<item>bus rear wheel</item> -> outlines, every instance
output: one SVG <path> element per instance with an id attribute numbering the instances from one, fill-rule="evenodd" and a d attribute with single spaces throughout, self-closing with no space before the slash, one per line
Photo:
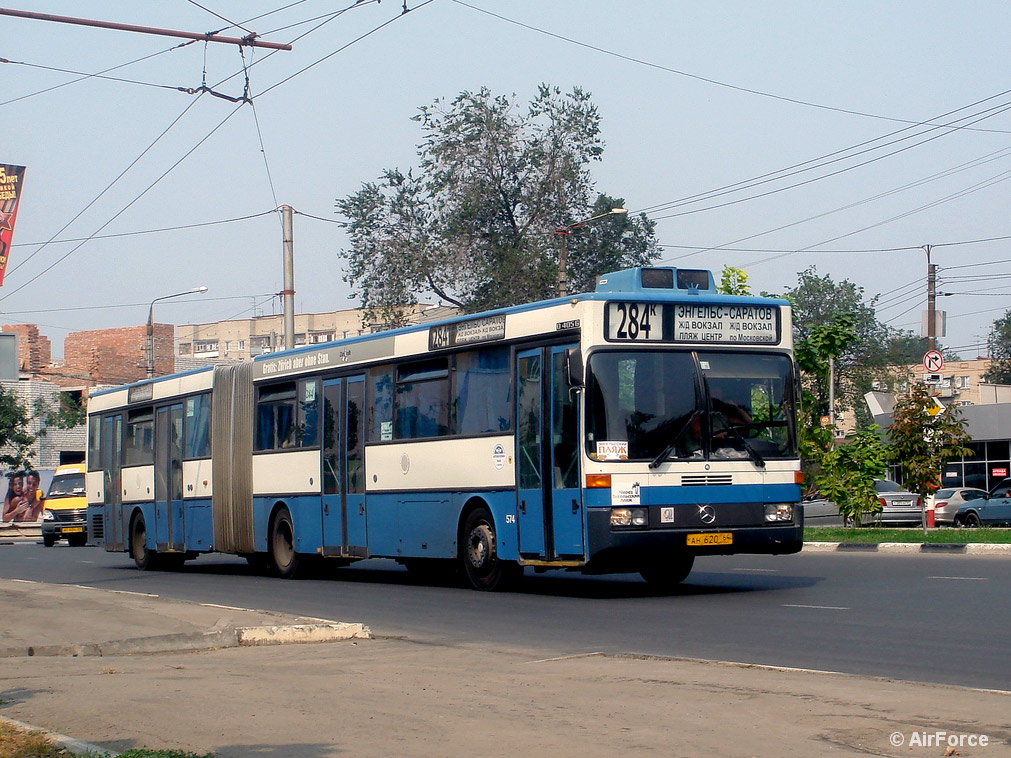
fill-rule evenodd
<path id="1" fill-rule="evenodd" d="M 129 536 L 129 542 L 130 552 L 138 569 L 143 570 L 150 570 L 155 568 L 157 563 L 157 553 L 148 549 L 146 542 L 146 523 L 142 513 L 137 513 L 131 521 Z"/>
<path id="2" fill-rule="evenodd" d="M 516 563 L 502 560 L 497 554 L 497 537 L 491 515 L 485 508 L 479 508 L 469 513 L 464 522 L 462 533 L 461 552 L 461 560 L 465 576 L 470 587 L 477 590 L 488 591 L 505 589 L 517 580 L 522 570 Z"/>
<path id="3" fill-rule="evenodd" d="M 280 577 L 290 579 L 296 576 L 299 566 L 299 558 L 295 550 L 293 523 L 290 513 L 285 507 L 276 513 L 272 523 L 270 534 L 270 556 L 272 564 Z"/>
<path id="4" fill-rule="evenodd" d="M 682 555 L 659 559 L 652 559 L 641 567 L 640 574 L 645 581 L 655 590 L 665 593 L 673 592 L 689 575 L 693 567 L 695 556 L 691 555 Z"/>

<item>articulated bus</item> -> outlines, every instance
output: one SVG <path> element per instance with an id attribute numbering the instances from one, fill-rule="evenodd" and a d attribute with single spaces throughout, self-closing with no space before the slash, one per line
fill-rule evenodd
<path id="1" fill-rule="evenodd" d="M 643 267 L 601 276 L 596 291 L 260 356 L 250 362 L 210 367 L 99 392 L 90 398 L 87 488 L 89 535 L 107 550 L 128 552 L 140 569 L 169 568 L 211 551 L 235 554 L 289 578 L 315 558 L 342 565 L 370 557 L 389 557 L 418 572 L 453 567 L 476 590 L 502 589 L 526 567 L 600 573 L 635 572 L 663 591 L 685 580 L 697 555 L 795 553 L 803 546 L 796 420 L 800 384 L 792 353 L 790 304 L 785 300 L 718 295 L 710 271 Z"/>

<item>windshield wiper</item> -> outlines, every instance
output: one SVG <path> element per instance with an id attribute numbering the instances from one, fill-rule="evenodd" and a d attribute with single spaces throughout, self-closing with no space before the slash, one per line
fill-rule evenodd
<path id="1" fill-rule="evenodd" d="M 674 436 L 671 441 L 649 465 L 650 470 L 658 467 L 663 461 L 667 459 L 680 440 L 688 430 L 693 422 L 702 412 L 699 408 L 690 414 L 688 418 Z"/>
<path id="2" fill-rule="evenodd" d="M 730 433 L 740 442 L 755 464 L 756 466 L 764 468 L 766 464 L 764 459 L 740 432 L 738 428 L 745 428 L 753 425 L 747 424 L 740 426 L 732 425 L 726 415 L 719 411 L 714 411 L 713 416 L 718 415 L 724 419 L 727 423 L 722 431 L 726 431 Z"/>

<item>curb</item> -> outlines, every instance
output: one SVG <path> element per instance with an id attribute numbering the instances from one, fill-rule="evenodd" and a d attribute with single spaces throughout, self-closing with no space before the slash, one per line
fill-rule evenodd
<path id="1" fill-rule="evenodd" d="M 255 627 L 236 627 L 212 632 L 186 633 L 127 639 L 102 643 L 34 646 L 0 649 L 0 658 L 43 656 L 92 657 L 179 652 L 193 652 L 236 647 L 331 642 L 353 639 L 373 639 L 373 634 L 368 627 L 360 623 L 335 622 Z"/>
<path id="2" fill-rule="evenodd" d="M 0 721 L 21 731 L 39 734 L 47 740 L 75 755 L 90 754 L 97 756 L 105 756 L 109 758 L 116 758 L 120 753 L 89 743 L 85 742 L 54 732 L 44 729 L 4 716 L 0 715 Z"/>
<path id="3" fill-rule="evenodd" d="M 989 543 L 872 543 L 826 542 L 803 542 L 803 552 L 881 553 L 912 554 L 930 553 L 958 555 L 994 555 L 1011 554 L 1011 544 Z"/>

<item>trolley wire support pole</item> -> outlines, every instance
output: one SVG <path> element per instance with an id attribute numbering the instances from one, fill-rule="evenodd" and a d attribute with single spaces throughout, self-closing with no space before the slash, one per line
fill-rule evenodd
<path id="1" fill-rule="evenodd" d="M 282 205 L 280 209 L 282 213 L 283 255 L 283 289 L 281 293 L 283 300 L 284 347 L 287 351 L 294 347 L 294 300 L 293 245 L 293 208 L 289 205 Z"/>
<path id="2" fill-rule="evenodd" d="M 173 37 L 193 40 L 241 45 L 288 51 L 294 48 L 289 44 L 260 41 L 255 33 L 244 37 L 224 37 L 211 32 L 199 33 L 118 23 L 12 9 L 0 8 L 0 15 L 36 20 L 78 25 L 107 29 Z"/>
<path id="3" fill-rule="evenodd" d="M 561 237 L 561 246 L 558 259 L 557 288 L 557 297 L 565 297 L 568 293 L 567 268 L 567 238 L 575 230 L 593 221 L 613 215 L 624 215 L 629 212 L 624 208 L 614 208 L 606 212 L 563 227 L 555 229 L 554 234 Z"/>

